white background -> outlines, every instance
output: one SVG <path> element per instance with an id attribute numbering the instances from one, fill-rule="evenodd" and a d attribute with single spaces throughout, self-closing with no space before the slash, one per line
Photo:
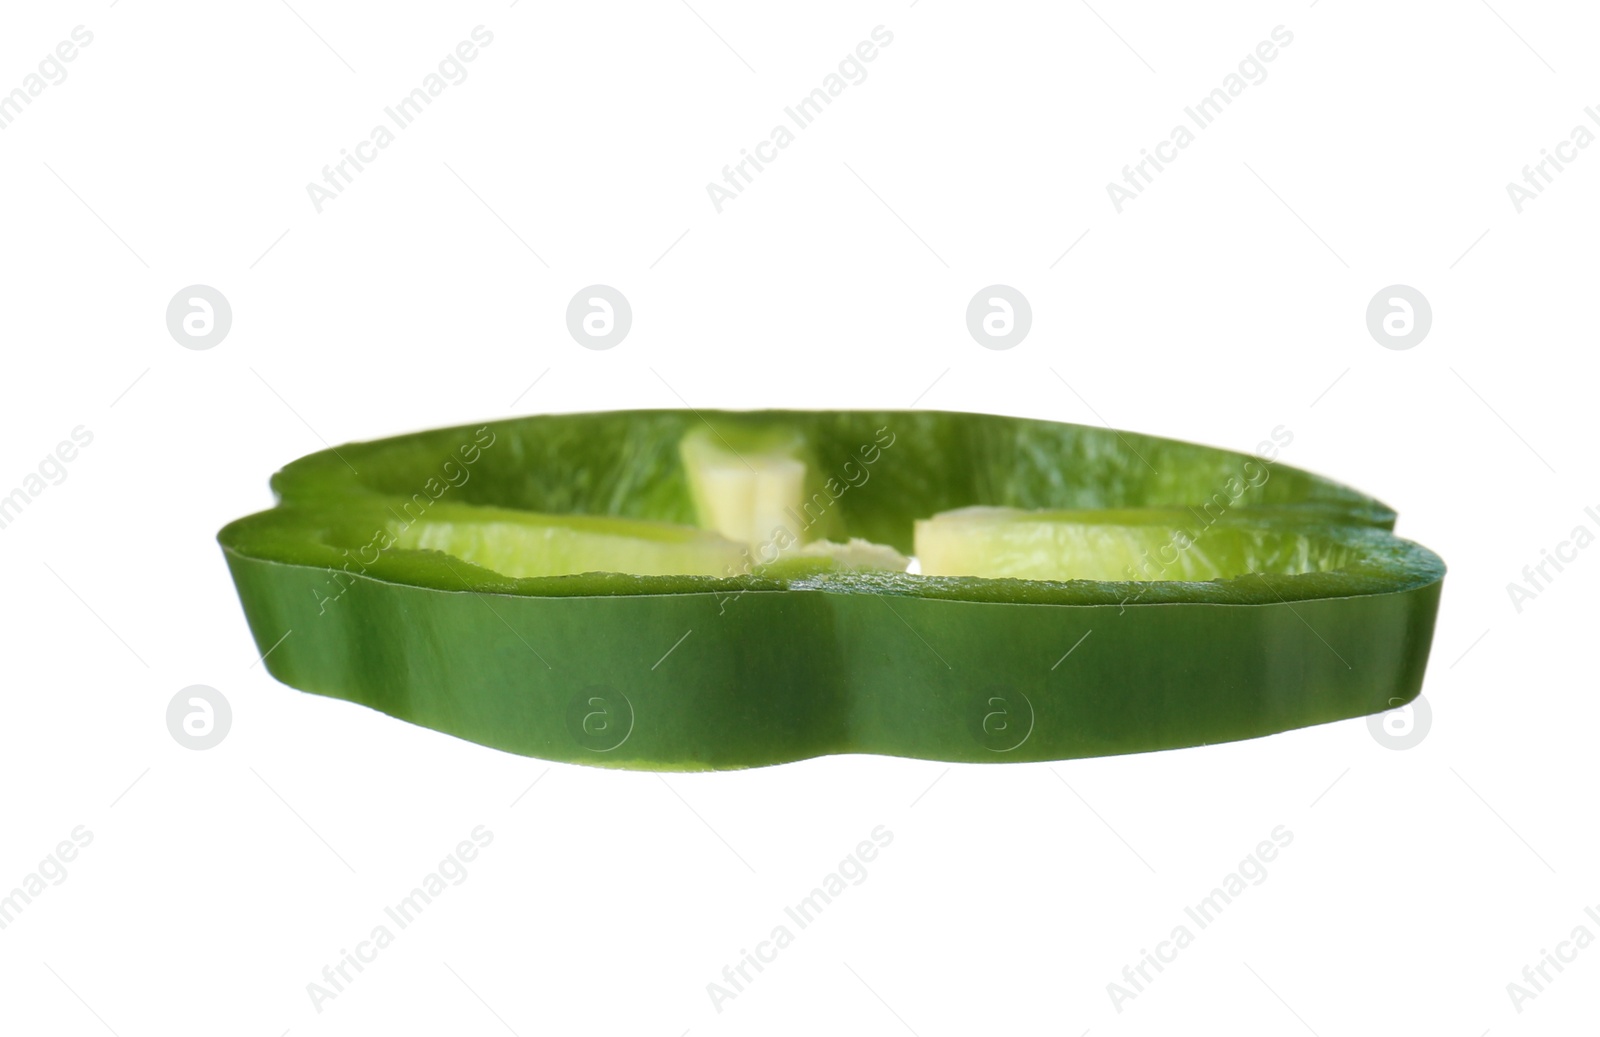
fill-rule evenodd
<path id="1" fill-rule="evenodd" d="M 0 31 L 0 92 L 16 87 L 79 24 L 94 40 L 0 135 L 5 384 L 0 493 L 10 492 L 79 424 L 95 439 L 0 537 L 6 601 L 0 888 L 19 882 L 79 824 L 94 840 L 0 936 L 0 1027 L 15 1033 L 901 1033 L 1571 1033 L 1595 1015 L 1600 949 L 1588 948 L 1519 1013 L 1506 989 L 1596 906 L 1594 625 L 1600 550 L 1586 551 L 1518 613 L 1506 589 L 1600 505 L 1593 467 L 1593 242 L 1600 149 L 1589 149 L 1518 213 L 1505 189 L 1597 103 L 1593 12 L 1551 2 L 1158 4 L 792 4 L 765 13 L 732 2 L 368 4 L 9 4 Z M 507 756 L 280 685 L 262 672 L 213 535 L 228 520 L 269 505 L 269 473 L 322 445 L 532 412 L 640 407 L 903 407 L 918 406 L 1098 423 L 1248 450 L 1280 424 L 1294 432 L 1284 461 L 1347 481 L 1397 507 L 1400 532 L 1436 549 L 1450 565 L 1427 684 L 1433 726 L 1415 749 L 1387 749 L 1357 720 L 1235 745 L 1075 763 L 982 767 L 858 757 L 665 780 Z M 468 873 L 319 1014 L 306 989 L 478 824 L 495 835 Z M 880 23 L 895 37 L 853 85 L 720 215 L 705 190 Z M 494 42 L 320 215 L 305 190 L 480 23 Z M 1106 990 L 1279 824 L 1295 836 L 1267 872 L 1121 1012 Z M 706 990 L 879 824 L 895 839 L 841 898 L 720 1012 Z M 1120 215 L 1105 191 L 1280 24 L 1294 43 Z M 196 282 L 219 288 L 234 308 L 231 333 L 208 352 L 179 348 L 163 322 L 172 295 Z M 563 323 L 574 291 L 613 284 L 632 301 L 633 331 L 611 351 L 580 349 Z M 1030 298 L 1034 327 L 1016 349 L 980 349 L 963 322 L 968 299 L 997 282 Z M 232 732 L 209 752 L 177 745 L 163 719 L 177 689 L 216 686 L 233 704 Z M 1367 301 L 1395 282 L 1427 295 L 1434 326 L 1417 348 L 1383 349 L 1365 328 Z"/>

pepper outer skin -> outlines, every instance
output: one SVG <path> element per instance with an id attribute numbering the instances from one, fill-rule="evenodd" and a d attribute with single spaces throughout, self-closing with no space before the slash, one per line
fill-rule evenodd
<path id="1" fill-rule="evenodd" d="M 1395 513 L 1380 502 L 1318 476 L 1248 455 L 1109 429 L 957 412 L 633 412 L 537 416 L 343 446 L 296 460 L 272 478 L 279 506 L 231 523 L 218 535 L 258 649 L 277 680 L 508 752 L 565 762 L 664 771 L 746 768 L 839 753 L 869 753 L 960 762 L 1023 762 L 1113 755 L 1225 742 L 1390 710 L 1420 693 L 1445 569 L 1436 554 L 1391 534 Z M 1335 571 L 1247 576 L 1222 581 L 1030 581 L 857 572 L 783 562 L 723 578 L 605 573 L 512 579 L 440 553 L 381 548 L 380 530 L 425 513 L 433 500 L 693 523 L 693 506 L 676 444 L 700 424 L 801 429 L 824 476 L 837 474 L 843 490 L 829 507 L 834 526 L 910 554 L 913 520 L 957 507 L 1189 509 L 1199 529 L 1258 523 L 1338 542 L 1353 560 Z"/>

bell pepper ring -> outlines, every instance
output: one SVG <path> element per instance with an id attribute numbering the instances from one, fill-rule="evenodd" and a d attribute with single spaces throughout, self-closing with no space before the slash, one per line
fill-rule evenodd
<path id="1" fill-rule="evenodd" d="M 1339 483 L 1261 457 L 1109 429 L 977 414 L 936 412 L 704 412 L 661 410 L 535 416 L 341 446 L 296 460 L 272 477 L 277 506 L 228 524 L 218 535 L 264 667 L 280 681 L 507 752 L 572 763 L 667 771 L 744 768 L 849 752 L 974 763 L 1061 760 L 1228 742 L 1395 709 L 1420 693 L 1445 570 L 1435 553 L 1392 534 L 1393 510 Z"/>

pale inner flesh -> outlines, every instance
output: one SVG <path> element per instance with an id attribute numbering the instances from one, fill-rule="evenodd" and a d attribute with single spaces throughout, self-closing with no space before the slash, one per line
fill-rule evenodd
<path id="1" fill-rule="evenodd" d="M 779 429 L 734 443 L 708 427 L 687 434 L 679 447 L 697 514 L 697 526 L 600 516 L 538 513 L 458 504 L 438 506 L 422 520 L 390 527 L 397 548 L 440 551 L 510 577 L 560 576 L 592 572 L 723 577 L 748 573 L 784 560 L 807 559 L 837 569 L 921 572 L 925 575 L 1060 581 L 1209 581 L 1262 572 L 1290 575 L 1336 569 L 1346 562 L 1346 548 L 1288 530 L 1211 524 L 1204 513 L 1171 509 L 1079 511 L 1038 511 L 993 507 L 966 507 L 915 521 L 913 559 L 889 546 L 852 537 L 847 543 L 803 539 L 808 470 L 799 436 Z"/>

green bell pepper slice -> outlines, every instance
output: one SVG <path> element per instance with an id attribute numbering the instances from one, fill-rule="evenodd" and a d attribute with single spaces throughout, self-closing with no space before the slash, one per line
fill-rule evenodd
<path id="1" fill-rule="evenodd" d="M 280 681 L 505 751 L 559 761 L 653 770 L 739 769 L 843 752 L 974 762 L 1058 760 L 1212 744 L 1380 712 L 1408 703 L 1420 692 L 1445 569 L 1436 554 L 1392 534 L 1393 510 L 1337 482 L 1250 455 L 1109 429 L 967 413 L 638 411 L 537 416 L 343 446 L 298 459 L 272 477 L 278 506 L 227 525 L 218 536 L 264 665 Z M 924 572 L 899 570 L 921 550 Z"/>

